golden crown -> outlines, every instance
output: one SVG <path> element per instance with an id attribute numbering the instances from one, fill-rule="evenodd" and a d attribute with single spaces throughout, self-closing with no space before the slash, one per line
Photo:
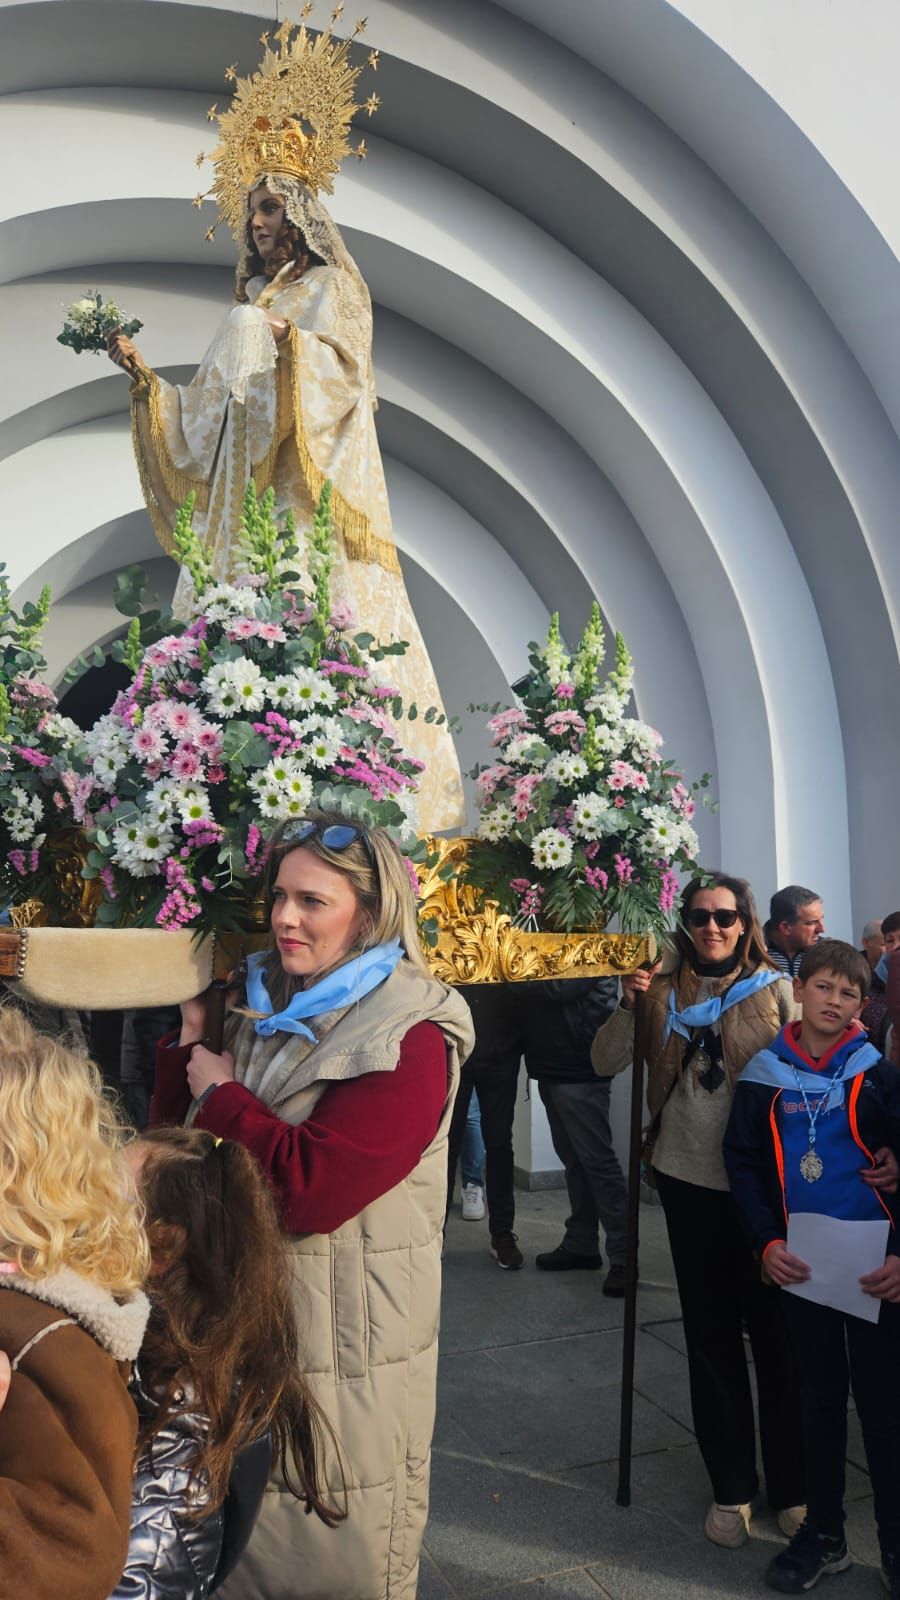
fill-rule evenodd
<path id="1" fill-rule="evenodd" d="M 220 113 L 216 103 L 207 113 L 208 120 L 218 122 L 220 142 L 212 154 L 199 153 L 197 166 L 209 159 L 214 163 L 215 179 L 211 189 L 193 200 L 199 208 L 207 197 L 215 200 L 220 211 L 216 222 L 205 234 L 211 240 L 220 222 L 227 222 L 236 238 L 242 239 L 246 223 L 247 192 L 262 174 L 286 174 L 301 180 L 311 192 L 331 192 L 343 156 L 351 152 L 361 159 L 367 154 L 364 139 L 353 148 L 348 137 L 354 111 L 365 110 L 371 117 L 381 102 L 376 94 L 357 104 L 353 92 L 364 64 L 354 65 L 350 59 L 351 46 L 365 29 L 365 18 L 358 23 L 349 39 L 337 39 L 331 30 L 342 14 L 344 5 L 336 4 L 327 27 L 315 34 L 305 26 L 313 8 L 311 2 L 304 6 L 299 24 L 285 20 L 273 34 L 261 34 L 265 54 L 256 72 L 249 78 L 238 78 L 236 63 L 226 70 L 225 81 L 235 85 L 230 105 Z M 377 70 L 378 51 L 371 51 L 367 64 Z"/>

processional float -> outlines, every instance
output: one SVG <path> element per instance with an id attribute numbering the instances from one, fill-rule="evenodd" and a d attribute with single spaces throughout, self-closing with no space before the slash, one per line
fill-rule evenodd
<path id="1" fill-rule="evenodd" d="M 293 400 L 278 379 L 266 311 L 281 312 L 280 275 L 222 329 L 198 374 L 215 392 L 217 438 L 207 479 L 172 453 L 178 393 L 130 357 L 134 441 L 148 510 L 160 539 L 181 565 L 177 614 L 152 602 L 139 567 L 119 575 L 115 601 L 130 623 L 110 652 L 131 674 L 110 709 L 86 730 L 61 716 L 39 647 L 51 596 L 15 610 L 0 566 L 0 880 L 10 925 L 0 930 L 0 977 L 30 1000 L 61 1008 L 100 1010 L 176 1003 L 207 991 L 221 1015 L 224 981 L 240 947 L 266 939 L 262 888 L 268 838 L 276 824 L 314 808 L 387 827 L 405 853 L 418 892 L 423 947 L 436 977 L 455 985 L 621 976 L 647 963 L 670 924 L 679 875 L 695 863 L 694 790 L 660 753 L 661 736 L 629 713 L 633 664 L 619 635 L 611 668 L 603 677 L 604 635 L 596 603 L 575 654 L 567 653 L 555 615 L 545 643 L 533 646 L 515 705 L 484 707 L 494 758 L 472 773 L 479 819 L 475 836 L 438 837 L 434 795 L 461 796 L 450 732 L 393 549 L 380 462 L 369 455 L 374 487 L 357 505 L 307 429 L 309 396 L 300 391 L 304 315 L 285 300 Z M 357 107 L 349 41 L 286 22 L 268 38 L 259 70 L 247 80 L 228 70 L 233 96 L 219 123 L 212 194 L 250 269 L 246 195 L 264 181 L 285 199 L 286 218 L 305 235 L 353 311 L 350 328 L 371 327 L 368 291 L 315 191 L 330 191 L 356 110 L 375 111 L 377 95 Z M 619 1501 L 629 1504 L 645 1023 L 638 997 L 632 1089 Z M 77 351 L 104 349 L 109 332 L 139 329 L 94 292 L 72 307 L 61 338 Z M 301 484 L 297 506 L 276 517 L 279 451 L 288 438 Z M 413 645 L 379 635 L 385 596 L 407 625 Z M 248 418 L 265 419 L 267 396 L 274 395 L 270 432 L 253 453 Z M 371 352 L 362 351 L 364 425 L 371 426 Z M 377 570 L 377 584 L 353 583 L 361 568 Z M 338 325 L 326 346 L 354 337 Z"/>

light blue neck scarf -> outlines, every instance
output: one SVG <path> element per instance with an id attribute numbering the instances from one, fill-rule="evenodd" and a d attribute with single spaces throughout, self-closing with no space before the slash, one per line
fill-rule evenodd
<path id="1" fill-rule="evenodd" d="M 739 1082 L 755 1083 L 775 1088 L 791 1090 L 797 1088 L 806 1093 L 820 1096 L 826 1091 L 826 1099 L 822 1109 L 826 1113 L 843 1106 L 845 1099 L 845 1085 L 880 1062 L 880 1051 L 859 1035 L 853 1042 L 853 1051 L 841 1051 L 841 1058 L 835 1061 L 833 1073 L 816 1072 L 803 1065 L 786 1060 L 770 1048 L 764 1049 L 751 1058 L 742 1072 Z"/>
<path id="2" fill-rule="evenodd" d="M 270 1037 L 277 1031 L 300 1035 L 315 1043 L 317 1038 L 302 1019 L 316 1016 L 348 1006 L 362 999 L 388 978 L 404 955 L 399 939 L 395 939 L 365 951 L 342 965 L 310 987 L 298 991 L 283 1011 L 273 1015 L 272 1003 L 265 985 L 265 953 L 257 953 L 249 957 L 246 988 L 248 1009 L 264 1013 L 255 1023 L 255 1032 L 262 1037 Z"/>
<path id="3" fill-rule="evenodd" d="M 760 967 L 748 977 L 733 984 L 724 994 L 690 1006 L 679 1012 L 676 1007 L 674 988 L 670 991 L 667 1016 L 663 1036 L 663 1045 L 667 1042 L 672 1032 L 690 1040 L 692 1029 L 707 1027 L 717 1022 L 724 1013 L 753 994 L 781 979 L 783 974 L 766 967 Z"/>

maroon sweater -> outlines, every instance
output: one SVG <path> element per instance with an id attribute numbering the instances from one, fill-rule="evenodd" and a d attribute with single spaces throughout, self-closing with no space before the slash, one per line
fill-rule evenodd
<path id="1" fill-rule="evenodd" d="M 447 1095 L 447 1056 L 443 1033 L 433 1021 L 416 1023 L 403 1038 L 396 1070 L 371 1073 L 326 1087 L 307 1120 L 297 1127 L 282 1120 L 245 1086 L 229 1080 L 215 1089 L 197 1115 L 195 1125 L 217 1136 L 239 1142 L 252 1152 L 266 1173 L 278 1199 L 282 1225 L 288 1233 L 330 1233 L 410 1175 L 436 1134 Z M 151 1126 L 182 1124 L 192 1099 L 186 1072 L 192 1046 L 176 1046 L 170 1034 L 157 1049 L 155 1090 L 150 1117 Z"/>

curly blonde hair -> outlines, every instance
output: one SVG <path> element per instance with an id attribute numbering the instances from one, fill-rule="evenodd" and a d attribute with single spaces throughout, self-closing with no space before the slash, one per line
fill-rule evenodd
<path id="1" fill-rule="evenodd" d="M 148 1269 L 149 1257 L 141 1210 L 132 1191 L 121 1151 L 128 1137 L 107 1097 L 98 1068 L 86 1057 L 41 1034 L 13 1006 L 0 1007 L 0 1256 L 13 1262 L 27 1278 L 40 1279 L 68 1267 L 116 1295 L 128 1295 L 142 1285 Z"/>

